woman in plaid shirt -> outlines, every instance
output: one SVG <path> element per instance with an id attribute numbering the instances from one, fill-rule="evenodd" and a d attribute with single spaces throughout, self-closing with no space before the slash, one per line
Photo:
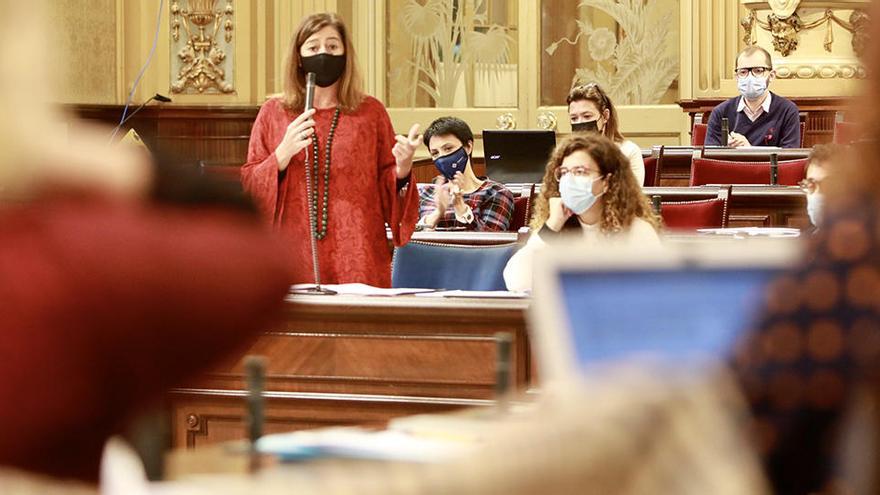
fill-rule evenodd
<path id="1" fill-rule="evenodd" d="M 420 225 L 429 228 L 462 228 L 475 231 L 507 231 L 515 208 L 513 194 L 500 183 L 487 179 L 481 180 L 476 177 L 471 166 L 470 154 L 473 148 L 473 134 L 466 122 L 454 117 L 442 117 L 432 122 L 424 134 L 424 141 L 440 174 L 432 185 L 419 186 L 420 200 Z"/>

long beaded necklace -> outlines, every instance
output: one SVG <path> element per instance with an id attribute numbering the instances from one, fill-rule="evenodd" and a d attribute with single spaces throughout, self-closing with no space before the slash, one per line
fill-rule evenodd
<path id="1" fill-rule="evenodd" d="M 323 192 L 320 211 L 321 215 L 319 228 L 318 215 L 318 196 L 319 148 L 317 133 L 313 134 L 311 160 L 311 171 L 306 165 L 307 192 L 309 199 L 309 211 L 311 228 L 314 238 L 320 240 L 326 237 L 328 222 L 329 188 L 332 143 L 340 114 L 340 108 L 337 107 L 333 115 L 327 141 L 325 147 L 325 153 L 323 183 Z"/>

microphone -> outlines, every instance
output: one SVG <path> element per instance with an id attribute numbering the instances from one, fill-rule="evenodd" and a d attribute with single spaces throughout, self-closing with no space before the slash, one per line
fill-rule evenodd
<path id="1" fill-rule="evenodd" d="M 314 108 L 314 101 L 316 81 L 316 73 L 312 72 L 306 73 L 306 82 L 305 95 L 304 112 Z"/>
<path id="2" fill-rule="evenodd" d="M 156 101 L 162 103 L 167 103 L 173 101 L 168 97 L 157 93 L 151 97 L 142 104 L 131 113 L 126 116 L 114 129 L 111 135 L 110 141 L 114 140 L 113 139 L 124 124 L 126 123 L 136 114 L 152 101 Z"/>
<path id="3" fill-rule="evenodd" d="M 323 288 L 321 285 L 320 272 L 320 263 L 318 253 L 317 241 L 315 232 L 317 220 L 317 212 L 310 211 L 310 244 L 314 277 L 316 287 L 306 290 L 310 293 L 329 295 L 333 295 L 337 293 L 330 289 Z M 306 186 L 306 200 L 308 205 L 316 192 L 317 184 L 317 177 L 313 178 L 309 165 L 309 160 L 317 160 L 317 157 L 311 157 L 309 148 L 307 146 L 305 150 L 306 156 L 305 164 Z M 304 112 L 314 108 L 314 101 L 316 81 L 316 75 L 313 71 L 306 74 L 306 80 Z M 317 150 L 317 145 L 310 151 Z M 313 135 L 313 139 L 317 139 L 317 135 Z"/>
<path id="4" fill-rule="evenodd" d="M 778 156 L 775 152 L 770 155 L 770 185 L 778 185 Z"/>
<path id="5" fill-rule="evenodd" d="M 730 134 L 729 125 L 729 119 L 723 116 L 721 126 L 721 135 L 722 133 L 721 142 L 721 146 L 727 147 L 729 142 L 729 132 Z"/>

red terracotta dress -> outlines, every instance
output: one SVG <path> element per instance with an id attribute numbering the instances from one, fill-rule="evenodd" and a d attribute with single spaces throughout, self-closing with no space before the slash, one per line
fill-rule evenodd
<path id="1" fill-rule="evenodd" d="M 408 243 L 418 218 L 418 194 L 415 186 L 398 189 L 395 161 L 391 151 L 395 143 L 395 134 L 384 106 L 375 98 L 367 97 L 354 112 L 340 114 L 332 145 L 329 187 L 328 225 L 326 237 L 317 241 L 322 283 L 343 283 L 358 282 L 383 287 L 390 286 L 391 251 L 386 238 L 386 224 L 390 226 L 395 246 Z M 283 139 L 287 127 L 299 114 L 285 110 L 280 99 L 271 99 L 263 105 L 254 124 L 250 140 L 247 163 L 242 167 L 242 185 L 253 197 L 261 211 L 283 237 L 290 264 L 295 267 L 311 267 L 310 228 L 306 187 L 305 152 L 295 154 L 285 172 L 279 172 L 274 151 Z M 318 193 L 319 203 L 324 190 L 325 147 L 335 109 L 320 109 L 314 116 L 319 147 Z M 296 270 L 305 278 L 290 281 L 294 283 L 314 283 L 311 270 Z"/>

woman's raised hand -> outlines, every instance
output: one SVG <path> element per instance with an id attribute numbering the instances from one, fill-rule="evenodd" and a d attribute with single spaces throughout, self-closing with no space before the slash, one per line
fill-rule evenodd
<path id="1" fill-rule="evenodd" d="M 396 174 L 398 179 L 404 179 L 409 176 L 412 166 L 414 152 L 421 142 L 422 137 L 419 133 L 419 124 L 414 124 L 409 131 L 408 136 L 396 135 L 396 143 L 392 149 L 392 153 L 395 158 L 396 164 Z"/>
<path id="2" fill-rule="evenodd" d="M 315 114 L 315 109 L 309 109 L 301 114 L 288 125 L 284 136 L 281 142 L 275 150 L 276 159 L 278 163 L 279 171 L 284 171 L 288 166 L 291 158 L 307 147 L 311 145 L 314 132 L 315 121 L 310 118 Z"/>
<path id="3" fill-rule="evenodd" d="M 545 224 L 550 229 L 557 232 L 561 230 L 567 220 L 573 215 L 573 211 L 564 205 L 560 197 L 549 198 L 549 216 Z"/>

